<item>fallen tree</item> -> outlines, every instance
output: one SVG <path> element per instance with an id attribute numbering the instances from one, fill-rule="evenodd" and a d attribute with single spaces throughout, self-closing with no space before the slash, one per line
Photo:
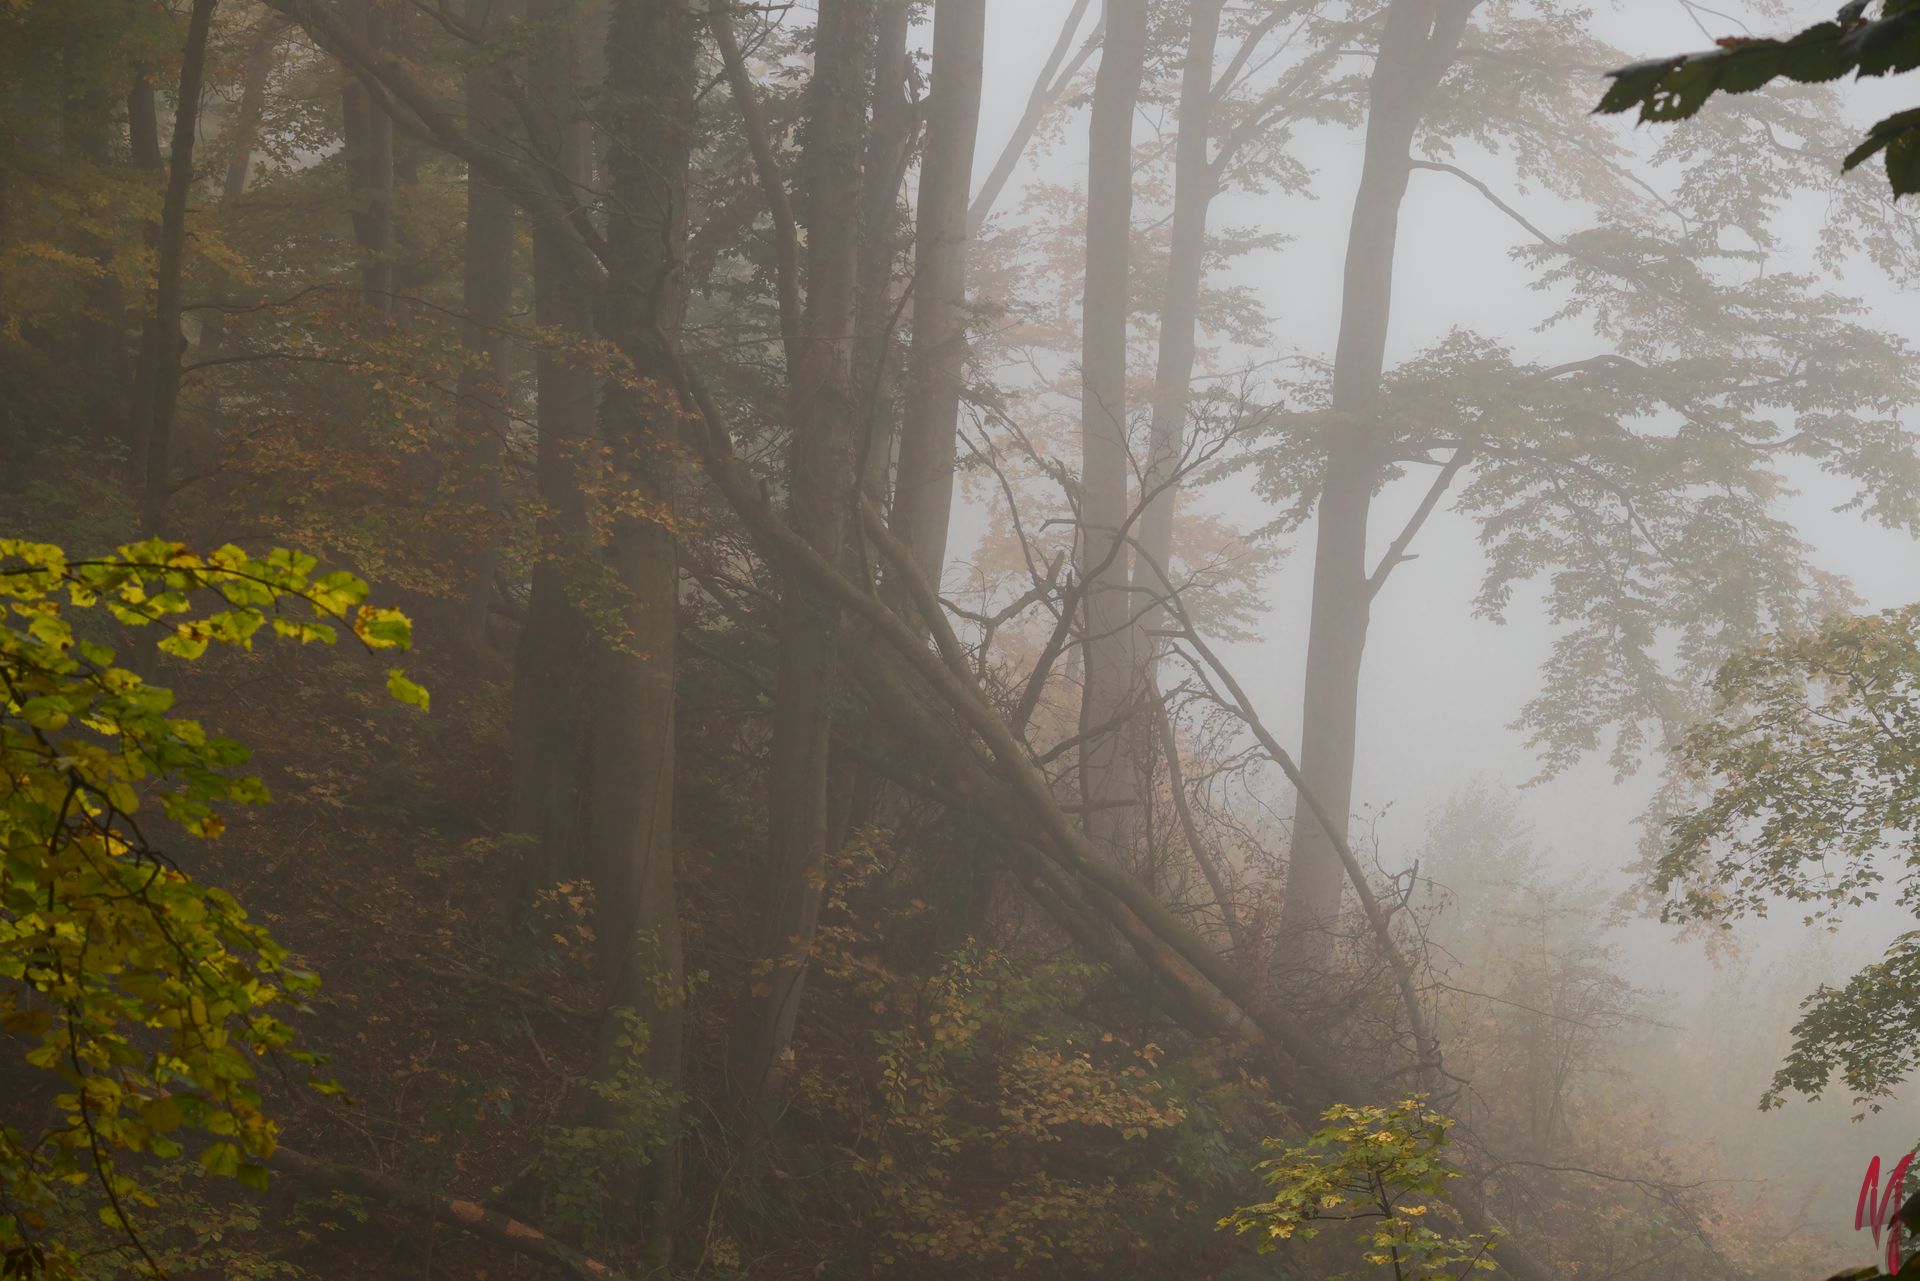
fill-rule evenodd
<path id="1" fill-rule="evenodd" d="M 265 1162 L 270 1168 L 310 1187 L 352 1194 L 390 1208 L 452 1227 L 536 1261 L 548 1264 L 585 1281 L 628 1281 L 627 1274 L 586 1255 L 530 1225 L 469 1199 L 429 1192 L 418 1185 L 382 1173 L 311 1157 L 280 1145 Z"/>

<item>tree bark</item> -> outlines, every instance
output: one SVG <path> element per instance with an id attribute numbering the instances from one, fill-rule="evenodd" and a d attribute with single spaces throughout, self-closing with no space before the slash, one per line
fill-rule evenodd
<path id="1" fill-rule="evenodd" d="M 576 600 L 593 553 L 584 475 L 596 429 L 596 378 L 584 365 L 584 353 L 567 348 L 592 341 L 595 284 L 580 273 L 565 209 L 531 220 L 535 322 L 550 335 L 536 355 L 538 430 L 536 473 L 539 513 L 528 617 L 516 647 L 513 692 L 514 761 L 510 809 L 512 829 L 535 842 L 520 894 L 585 871 L 582 849 L 584 752 L 588 734 L 585 693 L 580 677 L 588 660 L 588 626 Z M 573 105 L 582 99 L 577 74 L 577 36 L 566 20 L 567 0 L 529 0 L 528 24 L 546 35 L 530 56 L 528 147 L 554 186 L 578 193 L 590 178 L 589 134 Z"/>
<path id="2" fill-rule="evenodd" d="M 462 341 L 468 355 L 457 382 L 458 417 L 469 475 L 466 480 L 483 527 L 472 560 L 459 626 L 468 646 L 478 653 L 486 645 L 495 574 L 499 561 L 496 525 L 502 504 L 500 464 L 509 424 L 506 384 L 506 323 L 512 300 L 514 257 L 514 212 L 511 195 L 471 165 L 467 171 Z M 491 68 L 477 65 L 467 70 L 464 89 L 469 128 L 486 144 L 503 148 L 513 132 L 509 107 L 492 83 Z M 492 27 L 493 0 L 468 0 L 467 20 L 482 41 Z"/>
<path id="3" fill-rule="evenodd" d="M 180 331 L 182 274 L 185 246 L 187 205 L 192 188 L 194 147 L 198 127 L 210 24 L 216 0 L 193 0 L 176 98 L 176 110 L 159 238 L 155 297 L 150 329 L 153 370 L 150 402 L 145 408 L 139 451 L 144 460 L 141 521 L 143 532 L 153 537 L 161 534 L 171 485 L 173 432 L 181 375 L 183 336 Z"/>
<path id="4" fill-rule="evenodd" d="M 1361 662 L 1370 614 L 1366 537 L 1371 501 L 1382 471 L 1373 416 L 1381 387 L 1399 216 L 1409 174 L 1411 141 L 1459 42 L 1476 0 L 1394 0 L 1387 14 L 1369 90 L 1370 105 L 1362 173 L 1350 226 L 1332 396 L 1335 418 L 1319 505 L 1303 708 L 1301 771 L 1308 787 L 1337 822 L 1351 813 Z M 1324 958 L 1346 880 L 1335 843 L 1303 798 L 1296 803 L 1281 926 L 1284 949 L 1293 960 Z"/>
<path id="5" fill-rule="evenodd" d="M 921 574 L 937 585 L 943 573 L 952 503 L 959 409 L 964 380 L 968 330 L 967 279 L 972 240 L 968 212 L 981 106 L 987 0 L 935 0 L 931 105 L 918 196 L 911 391 L 902 436 L 892 519 L 895 535 L 913 550 Z"/>
<path id="6" fill-rule="evenodd" d="M 113 249 L 109 239 L 83 230 L 76 233 L 74 249 L 97 265 L 98 271 L 87 290 L 87 302 L 74 338 L 87 368 L 94 373 L 83 393 L 86 427 L 92 439 L 101 444 L 125 437 L 130 367 L 124 333 L 125 301 L 118 272 L 112 266 Z M 66 68 L 68 81 L 62 112 L 62 147 L 70 163 L 92 166 L 101 181 L 107 181 L 112 162 L 113 98 L 95 86 L 83 83 L 70 65 Z"/>
<path id="7" fill-rule="evenodd" d="M 1138 765 L 1123 728 L 1114 728 L 1129 701 L 1134 667 L 1127 548 L 1120 542 L 1129 511 L 1127 352 L 1132 186 L 1132 126 L 1143 75 L 1147 27 L 1146 0 L 1107 0 L 1104 44 L 1091 107 L 1083 322 L 1078 571 L 1085 588 L 1084 680 L 1080 714 L 1080 779 L 1088 830 L 1112 860 L 1126 858 L 1139 790 Z"/>
<path id="8" fill-rule="evenodd" d="M 394 143 L 392 118 L 376 103 L 356 76 L 348 72 L 342 93 L 345 151 L 353 205 L 352 222 L 361 260 L 362 294 L 367 305 L 390 315 L 394 305 L 394 256 L 395 240 L 392 201 L 394 185 Z M 371 48 L 384 48 L 391 38 L 391 19 L 380 0 L 348 0 L 343 9 L 348 26 Z"/>
<path id="9" fill-rule="evenodd" d="M 1196 352 L 1197 317 L 1203 283 L 1209 209 L 1218 187 L 1210 150 L 1214 103 L 1213 78 L 1224 0 L 1191 0 L 1188 45 L 1183 69 L 1175 149 L 1174 205 L 1171 218 L 1168 267 L 1161 305 L 1155 387 L 1145 484 L 1145 505 L 1140 517 L 1140 544 L 1146 554 L 1138 558 L 1134 571 L 1135 599 L 1143 621 L 1135 643 L 1142 686 L 1152 678 L 1153 632 L 1164 618 L 1165 608 L 1151 603 L 1173 590 L 1159 575 L 1172 563 L 1174 514 L 1178 495 L 1174 482 L 1183 448 Z"/>
<path id="10" fill-rule="evenodd" d="M 807 228 L 806 313 L 789 388 L 788 518 L 796 533 L 822 556 L 841 564 L 847 542 L 849 506 L 855 490 L 853 371 L 858 208 L 872 0 L 822 0 L 815 36 L 815 59 L 803 176 Z M 766 897 L 753 956 L 769 969 L 750 988 L 734 1056 L 739 1086 L 763 1125 L 771 1125 L 783 1098 L 789 1051 L 826 876 L 828 750 L 834 697 L 839 606 L 790 579 L 783 584 L 768 790 L 769 831 Z"/>
<path id="11" fill-rule="evenodd" d="M 862 176 L 859 262 L 856 270 L 860 345 L 855 376 L 859 387 L 861 483 L 870 500 L 884 503 L 890 486 L 898 414 L 895 402 L 896 319 L 901 310 L 893 273 L 900 248 L 900 198 L 917 122 L 914 103 L 907 97 L 911 63 L 908 47 L 912 7 L 908 0 L 881 0 L 875 23 L 873 112 Z"/>
<path id="12" fill-rule="evenodd" d="M 129 476 L 134 485 L 144 487 L 146 468 L 146 445 L 151 433 L 154 383 L 159 363 L 159 344 L 154 315 L 143 298 L 139 337 L 128 389 L 123 431 L 129 455 Z M 129 89 L 127 100 L 129 149 L 134 167 L 144 174 L 158 175 L 166 166 L 160 146 L 156 94 L 150 79 L 143 72 Z M 158 248 L 159 228 L 149 220 L 144 231 L 150 248 Z"/>
<path id="13" fill-rule="evenodd" d="M 697 58 L 693 22 L 683 0 L 614 0 L 606 45 L 608 225 L 608 281 L 600 325 L 631 360 L 637 381 L 608 380 L 601 413 L 619 484 L 605 556 L 620 592 L 617 634 L 596 636 L 593 676 L 588 862 L 596 890 L 596 931 L 611 1018 L 603 1033 L 603 1065 L 611 1081 L 636 1057 L 648 1078 L 671 1093 L 682 1087 L 683 966 L 674 860 L 675 697 L 678 567 L 672 512 L 680 408 L 660 352 L 665 334 L 678 330 L 685 297 L 675 269 L 685 245 Z M 644 1256 L 652 1273 L 670 1264 L 678 1195 L 678 1143 L 668 1140 L 626 1196 L 646 1222 Z M 631 1010 L 645 1026 L 644 1052 L 626 1043 L 619 1012 Z"/>

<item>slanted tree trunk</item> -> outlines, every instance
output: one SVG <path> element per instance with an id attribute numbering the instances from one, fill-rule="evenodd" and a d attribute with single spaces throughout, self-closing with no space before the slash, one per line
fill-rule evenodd
<path id="1" fill-rule="evenodd" d="M 138 453 L 144 459 L 141 516 L 142 531 L 151 536 L 161 534 L 171 485 L 173 432 L 180 382 L 184 339 L 180 329 L 182 272 L 185 248 L 187 204 L 192 188 L 194 148 L 197 134 L 210 26 L 216 0 L 193 0 L 178 86 L 167 181 L 158 240 L 158 259 L 153 309 L 148 330 L 151 346 L 151 399 L 135 408 L 141 414 Z"/>
<path id="2" fill-rule="evenodd" d="M 585 694 L 579 677 L 588 659 L 588 625 L 577 603 L 592 555 L 584 475 L 595 430 L 596 381 L 580 353 L 555 344 L 584 344 L 593 338 L 593 284 L 581 278 L 567 244 L 573 233 L 558 213 L 531 223 L 535 321 L 550 335 L 537 354 L 538 433 L 536 475 L 539 515 L 528 615 L 516 648 L 513 693 L 513 767 L 510 809 L 512 830 L 535 842 L 520 893 L 584 871 L 582 851 L 583 759 L 587 737 Z M 578 112 L 577 35 L 566 19 L 572 8 L 565 0 L 529 0 L 528 23 L 546 36 L 530 57 L 528 145 L 537 163 L 577 193 L 590 177 L 589 134 Z"/>
<path id="3" fill-rule="evenodd" d="M 918 197 L 911 391 L 902 436 L 891 527 L 913 552 L 921 574 L 937 586 L 944 568 L 957 450 L 957 429 L 967 347 L 967 277 L 972 238 L 968 214 L 982 93 L 987 0 L 936 0 L 931 100 Z"/>
<path id="4" fill-rule="evenodd" d="M 1303 712 L 1301 775 L 1327 813 L 1342 819 L 1351 812 L 1361 660 L 1371 611 L 1366 537 L 1371 500 L 1382 469 L 1373 416 L 1381 386 L 1399 215 L 1410 171 L 1411 140 L 1455 52 L 1476 0 L 1394 0 L 1386 16 L 1369 91 L 1370 105 L 1362 173 L 1351 219 L 1331 402 L 1340 422 L 1328 446 L 1327 469 L 1319 502 Z M 1323 954 L 1332 937 L 1327 927 L 1338 914 L 1346 875 L 1334 844 L 1303 798 L 1296 805 L 1281 926 L 1287 956 L 1312 959 Z"/>
<path id="5" fill-rule="evenodd" d="M 393 217 L 394 157 L 393 123 L 354 74 L 347 73 L 342 94 L 345 151 L 352 204 L 352 222 L 361 260 L 362 294 L 367 305 L 389 314 L 393 311 L 395 234 Z M 345 0 L 344 15 L 351 30 L 371 48 L 383 49 L 392 37 L 391 20 L 381 0 Z"/>
<path id="6" fill-rule="evenodd" d="M 844 559 L 855 470 L 853 426 L 858 420 L 852 365 L 860 177 L 873 0 L 821 0 L 802 181 L 807 225 L 806 310 L 789 389 L 788 521 L 810 548 L 838 564 Z M 783 584 L 768 790 L 769 830 L 766 892 L 754 955 L 768 970 L 754 979 L 742 1013 L 734 1060 L 740 1088 L 763 1125 L 772 1123 L 783 1097 L 787 1060 L 825 881 L 828 825 L 828 750 L 834 697 L 839 607 L 792 579 Z"/>
<path id="7" fill-rule="evenodd" d="M 596 906 L 596 931 L 610 1017 L 602 1033 L 602 1069 L 613 1082 L 636 1055 L 621 1014 L 631 1010 L 645 1026 L 645 1047 L 638 1064 L 653 1082 L 671 1093 L 681 1088 L 683 1048 L 682 953 L 674 859 L 675 696 L 678 570 L 672 515 L 680 410 L 662 343 L 681 323 L 685 291 L 673 268 L 685 248 L 697 61 L 693 21 L 684 0 L 614 0 L 606 45 L 608 276 L 600 326 L 633 362 L 636 385 L 609 379 L 601 410 L 618 488 L 605 555 L 620 594 L 616 634 L 596 637 L 592 676 L 588 852 Z M 645 1175 L 619 1198 L 644 1224 L 644 1252 L 649 1274 L 663 1274 L 671 1260 L 678 1194 L 677 1142 L 651 1155 Z M 617 1126 L 622 1104 L 617 1096 L 606 1103 Z"/>
<path id="8" fill-rule="evenodd" d="M 1083 303 L 1080 512 L 1078 571 L 1086 587 L 1083 690 L 1080 718 L 1080 778 L 1087 830 L 1112 860 L 1127 857 L 1133 806 L 1140 790 L 1137 763 L 1120 722 L 1129 699 L 1134 666 L 1127 547 L 1120 541 L 1127 516 L 1131 465 L 1127 437 L 1127 349 L 1132 183 L 1132 126 L 1143 74 L 1147 24 L 1147 0 L 1107 0 L 1104 45 L 1091 109 Z"/>

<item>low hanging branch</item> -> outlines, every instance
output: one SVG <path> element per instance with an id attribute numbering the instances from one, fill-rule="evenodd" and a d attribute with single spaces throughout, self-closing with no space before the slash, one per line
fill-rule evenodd
<path id="1" fill-rule="evenodd" d="M 473 1201 L 431 1193 L 418 1185 L 372 1171 L 309 1157 L 280 1145 L 266 1162 L 269 1167 L 307 1185 L 327 1190 L 345 1192 L 452 1227 L 536 1261 L 546 1263 L 584 1281 L 630 1281 L 626 1274 L 546 1235 L 538 1229 Z"/>

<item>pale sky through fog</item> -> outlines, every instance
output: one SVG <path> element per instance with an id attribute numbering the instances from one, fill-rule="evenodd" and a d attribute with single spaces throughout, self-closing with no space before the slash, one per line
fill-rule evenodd
<path id="1" fill-rule="evenodd" d="M 1536 768 L 1521 736 L 1506 728 L 1532 691 L 1551 633 L 1524 595 L 1517 595 L 1507 626 L 1473 619 L 1467 611 L 1483 566 L 1469 521 L 1441 511 L 1421 534 L 1418 560 L 1402 567 L 1378 598 L 1365 662 L 1356 806 L 1390 808 L 1378 828 L 1383 860 L 1396 865 L 1419 848 L 1430 812 L 1476 779 L 1512 793 L 1560 868 L 1608 873 L 1616 888 L 1635 853 L 1635 827 L 1650 779 L 1616 786 L 1603 759 L 1547 785 L 1521 790 Z M 1388 365 L 1463 326 L 1512 343 L 1523 354 L 1571 358 L 1601 350 L 1575 327 L 1534 334 L 1551 301 L 1525 288 L 1525 271 L 1506 256 L 1525 234 L 1469 187 L 1448 175 L 1416 171 L 1403 217 Z M 1235 266 L 1235 283 L 1250 284 L 1274 320 L 1277 351 L 1329 356 L 1338 320 L 1342 254 L 1361 147 L 1359 131 L 1320 129 L 1305 136 L 1299 153 L 1316 173 L 1312 199 L 1227 193 L 1216 203 L 1212 224 L 1282 226 L 1294 239 L 1278 252 L 1250 256 Z M 1872 608 L 1920 600 L 1920 558 L 1909 539 L 1830 510 L 1845 495 L 1808 468 L 1790 513 L 1824 568 L 1845 573 Z M 1296 738 L 1311 561 L 1311 527 L 1269 581 L 1269 611 L 1257 641 L 1222 647 L 1269 723 L 1285 739 Z M 980 170 L 982 176 L 1016 121 L 1071 0 L 991 0 Z M 1703 47 L 1708 41 L 1677 0 L 1636 0 L 1595 10 L 1594 29 L 1634 58 Z M 1670 990 L 1702 988 L 1711 975 L 1690 946 L 1679 969 L 1666 930 L 1649 924 L 1626 931 L 1641 981 Z M 1583 226 L 1580 211 L 1538 192 L 1519 194 L 1503 161 L 1463 149 L 1459 160 L 1550 233 Z M 1848 285 L 1875 304 L 1875 322 L 1918 338 L 1910 296 L 1867 272 Z M 1395 488 L 1376 508 L 1375 551 L 1390 539 L 1428 481 L 1422 475 Z M 1905 104 L 1898 83 L 1871 82 L 1848 96 L 1848 117 L 1865 124 Z M 1048 176 L 1071 178 L 1084 171 L 1084 123 L 1075 122 L 1056 151 L 1038 162 Z M 1791 912 L 1751 934 L 1761 955 L 1795 944 L 1805 931 Z M 1245 490 L 1213 492 L 1210 501 L 1248 528 L 1268 517 Z M 1783 242 L 1812 243 L 1820 210 L 1808 207 L 1781 221 Z M 1832 14 L 1832 0 L 1795 4 L 1772 25 L 1787 31 Z M 979 513 L 960 513 L 957 548 L 978 537 Z M 1883 944 L 1889 932 L 1875 927 L 1849 936 Z M 1841 939 L 1836 964 L 1861 946 Z M 1624 116 L 1610 123 L 1626 135 L 1636 127 Z"/>
<path id="2" fill-rule="evenodd" d="M 1402 867 L 1422 846 L 1430 815 L 1460 789 L 1480 781 L 1513 797 L 1558 871 L 1623 889 L 1636 852 L 1637 820 L 1654 782 L 1651 773 L 1617 786 L 1605 761 L 1597 759 L 1542 787 L 1523 788 L 1536 763 L 1510 722 L 1533 691 L 1552 634 L 1527 594 L 1518 591 L 1506 626 L 1475 619 L 1468 612 L 1483 566 L 1470 521 L 1442 511 L 1427 524 L 1415 562 L 1402 566 L 1376 601 L 1364 671 L 1355 802 L 1361 814 L 1388 807 L 1375 831 L 1383 863 Z M 1604 349 L 1573 325 L 1540 335 L 1533 328 L 1553 307 L 1507 256 L 1526 234 L 1466 185 L 1446 175 L 1416 171 L 1403 214 L 1388 365 L 1463 326 L 1512 343 L 1522 355 L 1572 359 Z M 1701 947 L 1652 920 L 1632 920 L 1612 934 L 1634 983 L 1672 997 L 1662 1009 L 1695 1039 L 1727 1036 L 1726 1023 L 1766 1019 L 1780 1049 L 1794 1002 L 1814 980 L 1841 980 L 1904 928 L 1895 909 L 1864 914 L 1842 936 L 1815 940 L 1792 909 L 1739 931 L 1745 962 L 1717 974 Z M 1316 173 L 1312 198 L 1224 194 L 1211 223 L 1285 229 L 1292 243 L 1236 264 L 1234 282 L 1254 287 L 1274 324 L 1276 353 L 1330 356 L 1337 326 L 1345 233 L 1362 150 L 1359 131 L 1321 129 L 1304 136 L 1299 154 Z M 1776 1049 L 1755 1053 L 1716 1063 L 1716 1090 L 1736 1103 L 1731 1114 L 1699 1122 L 1733 1159 L 1782 1177 L 1806 1199 L 1807 1220 L 1845 1240 L 1858 1171 L 1896 1129 L 1902 1144 L 1911 1140 L 1912 1123 L 1847 1125 L 1844 1102 L 1828 1102 L 1810 1115 L 1827 1160 L 1815 1170 L 1787 1155 L 1800 1138 L 1750 1111 L 1775 1066 Z M 1805 466 L 1789 514 L 1825 569 L 1845 574 L 1871 609 L 1920 600 L 1920 552 L 1907 537 L 1832 510 L 1846 493 Z M 1267 582 L 1268 612 L 1255 640 L 1220 647 L 1277 735 L 1297 743 L 1312 553 L 1310 528 Z M 1071 0 L 991 0 L 980 174 L 1015 124 Z M 1595 29 L 1633 59 L 1699 48 L 1709 41 L 1677 0 L 1597 5 Z M 1505 162 L 1463 148 L 1457 158 L 1550 234 L 1584 226 L 1580 211 L 1538 192 L 1520 193 Z M 1913 297 L 1868 268 L 1845 283 L 1872 306 L 1874 322 L 1920 340 Z M 1862 126 L 1909 104 L 1899 81 L 1847 87 L 1846 118 Z M 1391 490 L 1375 509 L 1374 554 L 1390 540 L 1428 481 L 1421 475 Z M 1047 176 L 1077 181 L 1085 166 L 1083 118 L 1039 164 Z M 1213 491 L 1208 501 L 1247 529 L 1270 518 L 1243 486 Z M 1811 200 L 1779 220 L 1782 245 L 1813 244 L 1822 210 Z M 1834 0 L 1795 4 L 1757 31 L 1790 30 L 1832 15 Z M 980 532 L 980 511 L 958 511 L 955 549 L 963 557 Z M 1728 992 L 1770 1008 L 1721 1009 Z M 1694 1106 L 1683 1086 L 1668 1095 L 1676 1108 Z M 1625 136 L 1636 130 L 1630 117 L 1609 122 Z"/>

